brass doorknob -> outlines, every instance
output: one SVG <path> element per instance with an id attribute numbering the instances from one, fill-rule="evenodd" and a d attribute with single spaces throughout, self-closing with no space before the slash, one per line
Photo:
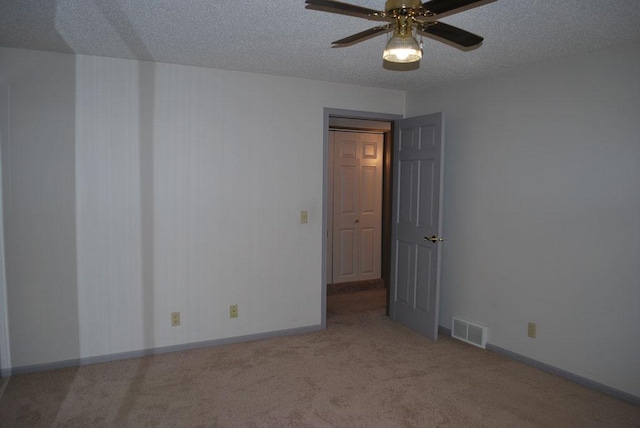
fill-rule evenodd
<path id="1" fill-rule="evenodd" d="M 433 243 L 441 242 L 444 241 L 444 238 L 439 238 L 434 235 L 430 237 L 424 237 L 423 239 L 426 241 L 430 241 Z"/>

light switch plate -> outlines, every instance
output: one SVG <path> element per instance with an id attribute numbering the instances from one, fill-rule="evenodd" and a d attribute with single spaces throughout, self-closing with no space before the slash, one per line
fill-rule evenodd
<path id="1" fill-rule="evenodd" d="M 308 211 L 304 210 L 302 211 L 300 211 L 300 222 L 301 224 L 305 224 L 308 223 Z"/>

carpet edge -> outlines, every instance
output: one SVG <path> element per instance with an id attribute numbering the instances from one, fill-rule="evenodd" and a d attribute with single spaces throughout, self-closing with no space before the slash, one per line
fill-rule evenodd
<path id="1" fill-rule="evenodd" d="M 3 379 L 14 375 L 32 373 L 101 363 L 141 357 L 195 349 L 219 346 L 225 345 L 273 338 L 315 332 L 323 330 L 322 324 L 308 326 L 239 336 L 173 345 L 126 352 L 79 358 L 40 364 L 7 368 L 3 368 L 0 374 Z"/>

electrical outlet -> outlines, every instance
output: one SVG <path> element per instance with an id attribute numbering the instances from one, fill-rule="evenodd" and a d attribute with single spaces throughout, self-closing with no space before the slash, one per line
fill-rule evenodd
<path id="1" fill-rule="evenodd" d="M 171 315 L 171 325 L 174 326 L 179 326 L 180 324 L 180 312 L 172 312 Z"/>
<path id="2" fill-rule="evenodd" d="M 308 211 L 304 210 L 302 211 L 300 211 L 300 222 L 301 224 L 305 224 L 308 223 Z"/>
<path id="3" fill-rule="evenodd" d="M 231 305 L 229 308 L 230 314 L 230 318 L 237 318 L 238 316 L 238 305 Z"/>
<path id="4" fill-rule="evenodd" d="M 528 325 L 528 337 L 532 338 L 536 338 L 537 334 L 537 324 L 532 322 L 529 322 Z"/>

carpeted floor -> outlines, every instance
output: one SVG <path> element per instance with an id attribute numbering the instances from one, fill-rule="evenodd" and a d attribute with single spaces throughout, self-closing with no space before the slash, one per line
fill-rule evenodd
<path id="1" fill-rule="evenodd" d="M 327 329 L 320 332 L 59 370 L 18 376 L 3 380 L 4 391 L 0 397 L 0 426 L 59 426 L 82 427 L 105 426 L 246 426 L 393 427 L 397 426 L 506 427 L 623 427 L 640 426 L 640 408 L 500 356 L 445 337 L 435 344 L 385 317 L 384 290 L 359 292 L 328 297 Z"/>

